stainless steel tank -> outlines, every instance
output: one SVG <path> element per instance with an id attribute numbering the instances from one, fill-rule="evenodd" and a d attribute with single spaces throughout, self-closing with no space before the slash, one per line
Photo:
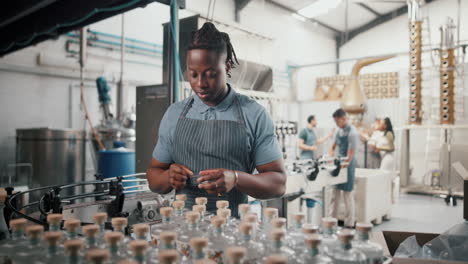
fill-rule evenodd
<path id="1" fill-rule="evenodd" d="M 84 160 L 86 138 L 84 131 L 64 129 L 34 128 L 29 129 L 16 129 L 16 163 L 28 163 L 32 164 L 32 182 L 30 188 L 53 185 L 79 182 L 85 180 L 85 158 Z M 37 197 L 30 197 L 34 199 L 38 198 Z M 68 194 L 71 194 L 69 190 Z"/>

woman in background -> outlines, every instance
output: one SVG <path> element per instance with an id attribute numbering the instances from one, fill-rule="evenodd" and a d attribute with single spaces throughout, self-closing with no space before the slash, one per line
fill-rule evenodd
<path id="1" fill-rule="evenodd" d="M 374 149 L 374 153 L 380 153 L 381 159 L 380 169 L 385 170 L 394 171 L 394 158 L 393 153 L 395 149 L 394 144 L 394 134 L 392 124 L 390 118 L 387 117 L 381 120 L 381 124 L 379 130 L 383 132 L 383 135 L 377 139 L 376 145 Z"/>
<path id="2" fill-rule="evenodd" d="M 376 118 L 370 130 L 364 131 L 360 131 L 361 139 L 366 142 L 368 148 L 368 152 L 369 154 L 367 160 L 366 168 L 368 168 L 375 169 L 380 168 L 381 162 L 381 157 L 379 151 L 375 152 L 376 144 L 378 139 L 382 137 L 383 137 L 383 132 L 380 130 L 381 124 L 382 119 L 378 118 Z"/>

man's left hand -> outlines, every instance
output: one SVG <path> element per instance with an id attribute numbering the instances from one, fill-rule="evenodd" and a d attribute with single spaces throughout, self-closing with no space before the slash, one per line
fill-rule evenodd
<path id="1" fill-rule="evenodd" d="M 235 187 L 236 179 L 235 174 L 233 170 L 221 169 L 211 169 L 205 170 L 198 173 L 203 176 L 197 180 L 199 184 L 198 188 L 206 190 L 210 194 L 220 194 L 225 193 L 231 191 Z M 200 184 L 205 181 L 209 181 L 208 183 Z"/>

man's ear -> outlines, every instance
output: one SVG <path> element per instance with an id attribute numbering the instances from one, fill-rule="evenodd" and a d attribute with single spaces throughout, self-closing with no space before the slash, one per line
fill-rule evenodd
<path id="1" fill-rule="evenodd" d="M 226 72 L 229 77 L 232 77 L 230 76 L 230 72 L 232 68 L 232 67 L 231 63 L 227 62 L 225 63 L 226 67 Z"/>

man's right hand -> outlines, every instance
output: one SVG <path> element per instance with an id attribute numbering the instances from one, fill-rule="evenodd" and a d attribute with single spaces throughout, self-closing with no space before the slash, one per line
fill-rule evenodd
<path id="1" fill-rule="evenodd" d="M 309 146 L 309 150 L 312 151 L 316 151 L 317 149 L 317 148 L 314 144 L 313 146 Z"/>
<path id="2" fill-rule="evenodd" d="M 192 176 L 193 176 L 193 172 L 190 169 L 183 165 L 173 163 L 173 164 L 170 165 L 168 173 L 169 175 L 169 183 L 171 187 L 177 190 L 179 190 L 185 187 L 187 179 Z"/>

